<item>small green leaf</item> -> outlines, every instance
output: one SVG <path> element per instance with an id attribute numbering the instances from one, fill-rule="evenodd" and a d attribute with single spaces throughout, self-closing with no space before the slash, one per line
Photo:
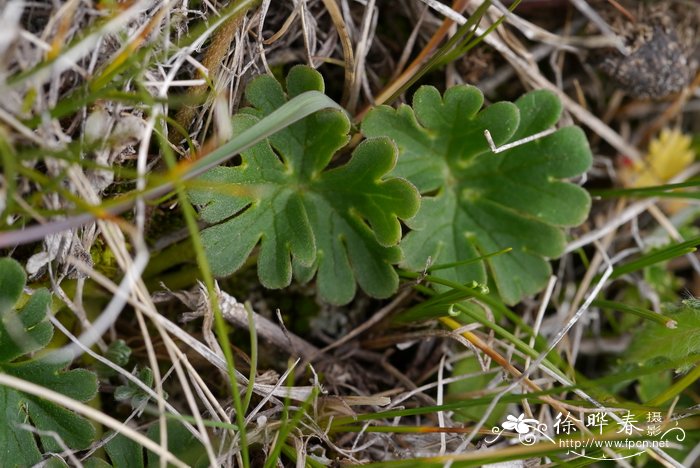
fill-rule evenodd
<path id="1" fill-rule="evenodd" d="M 363 290 L 374 297 L 385 298 L 394 293 L 398 286 L 398 277 L 392 265 L 401 261 L 401 251 L 397 245 L 401 238 L 400 220 L 412 217 L 418 209 L 419 197 L 414 187 L 405 180 L 386 176 L 396 164 L 396 149 L 387 138 L 367 140 L 356 148 L 347 163 L 333 169 L 326 169 L 335 153 L 347 143 L 350 122 L 346 114 L 338 110 L 326 110 L 310 115 L 242 153 L 242 164 L 234 167 L 218 167 L 205 174 L 190 192 L 191 201 L 199 206 L 202 219 L 214 225 L 202 231 L 202 238 L 213 272 L 220 277 L 231 274 L 240 268 L 255 247 L 259 244 L 258 273 L 262 284 L 269 288 L 281 288 L 289 285 L 293 275 L 301 281 L 308 281 L 317 273 L 319 295 L 330 303 L 343 304 L 354 298 L 357 282 Z M 259 77 L 248 86 L 245 95 L 253 107 L 244 110 L 233 119 L 234 133 L 242 132 L 284 104 L 288 99 L 307 91 L 324 91 L 321 75 L 307 66 L 293 67 L 287 78 L 287 96 L 277 81 L 268 76 Z"/>
<path id="2" fill-rule="evenodd" d="M 117 401 L 121 401 L 130 400 L 131 404 L 134 409 L 140 407 L 143 402 L 151 398 L 144 390 L 129 380 L 126 384 L 118 386 L 115 390 L 114 396 Z M 153 387 L 154 379 L 152 370 L 148 367 L 144 367 L 141 369 L 135 372 L 137 380 L 138 379 L 150 388 Z M 167 399 L 167 393 L 163 396 Z"/>
<path id="3" fill-rule="evenodd" d="M 168 421 L 167 430 L 168 450 L 174 455 L 188 465 L 196 468 L 209 466 L 208 460 L 204 446 L 191 434 L 184 425 L 177 421 Z M 147 467 L 154 468 L 160 465 L 160 457 L 152 451 L 147 450 Z M 154 424 L 149 429 L 147 434 L 150 439 L 157 442 L 160 440 L 160 424 Z"/>
<path id="4" fill-rule="evenodd" d="M 52 455 L 46 462 L 42 464 L 42 468 L 69 468 L 69 465 L 61 458 L 57 455 Z"/>
<path id="5" fill-rule="evenodd" d="M 111 465 L 105 461 L 97 457 L 93 456 L 94 457 L 91 457 L 83 463 L 83 467 L 86 468 L 112 468 L 112 465 Z"/>
<path id="6" fill-rule="evenodd" d="M 15 376 L 64 394 L 79 401 L 86 401 L 94 397 L 97 390 L 95 374 L 83 369 L 64 371 L 67 363 L 56 363 L 39 358 L 17 359 L 29 353 L 43 349 L 52 338 L 53 328 L 46 318 L 51 299 L 50 294 L 44 289 L 34 292 L 20 312 L 12 308 L 20 296 L 26 282 L 26 277 L 20 265 L 12 259 L 0 259 L 0 372 Z M 0 454 L 4 454 L 3 465 L 12 466 L 32 465 L 40 460 L 42 452 L 60 452 L 62 448 L 53 437 L 40 435 L 41 449 L 32 433 L 19 426 L 30 423 L 40 430 L 55 432 L 69 448 L 85 449 L 95 437 L 95 430 L 87 420 L 76 414 L 38 397 L 0 386 L 0 419 L 4 422 L 0 426 Z"/>
<path id="7" fill-rule="evenodd" d="M 668 306 L 666 314 L 671 326 L 666 326 L 653 322 L 645 322 L 643 329 L 635 334 L 633 341 L 626 354 L 626 361 L 638 364 L 652 363 L 661 360 L 675 361 L 700 353 L 700 301 L 693 299 L 682 301 L 682 306 Z M 687 372 L 693 365 L 688 365 L 676 370 L 681 373 Z"/>
<path id="8" fill-rule="evenodd" d="M 123 366 L 127 364 L 130 358 L 132 351 L 130 347 L 126 344 L 124 340 L 119 339 L 110 343 L 109 347 L 105 354 L 105 357 L 114 363 L 119 366 Z"/>
<path id="9" fill-rule="evenodd" d="M 86 449 L 95 437 L 94 427 L 85 419 L 74 412 L 63 408 L 34 396 L 34 400 L 27 398 L 25 403 L 27 411 L 34 425 L 40 430 L 56 432 L 67 446 L 78 449 Z M 40 438 L 44 451 L 56 452 L 63 450 L 54 437 L 41 435 Z M 95 379 L 91 376 L 84 382 L 89 382 L 89 378 Z M 79 399 L 72 395 L 68 395 L 75 399 Z"/>
<path id="10" fill-rule="evenodd" d="M 121 368 L 122 367 L 126 366 L 130 358 L 132 351 L 130 347 L 123 340 L 119 339 L 112 342 L 103 356 Z M 117 374 L 115 370 L 105 364 L 98 362 L 96 365 L 96 369 L 100 377 L 105 379 L 113 376 Z"/>
<path id="11" fill-rule="evenodd" d="M 551 272 L 547 259 L 557 257 L 563 253 L 565 239 L 561 227 L 577 225 L 585 219 L 590 205 L 589 195 L 576 185 L 559 180 L 583 173 L 591 164 L 591 155 L 584 133 L 578 127 L 564 127 L 549 135 L 496 154 L 490 150 L 483 131 L 488 130 L 497 146 L 522 139 L 552 127 L 559 119 L 562 107 L 554 94 L 544 91 L 535 91 L 527 94 L 515 103 L 500 102 L 481 110 L 483 98 L 479 90 L 470 86 L 457 86 L 447 90 L 442 97 L 434 87 L 423 86 L 414 95 L 413 108 L 403 104 L 397 110 L 382 105 L 370 111 L 362 124 L 362 132 L 369 137 L 388 136 L 395 140 L 399 148 L 399 162 L 392 174 L 413 182 L 423 195 L 420 212 L 406 223 L 412 230 L 400 244 L 406 256 L 401 266 L 416 271 L 423 271 L 430 262 L 443 264 L 468 260 L 507 248 L 513 248 L 509 253 L 490 257 L 483 262 L 466 263 L 439 271 L 438 276 L 461 283 L 472 281 L 485 282 L 487 265 L 503 300 L 510 305 L 544 287 Z"/>
<path id="12" fill-rule="evenodd" d="M 118 434 L 106 444 L 105 449 L 111 461 L 114 468 L 142 468 L 144 464 L 143 448 L 136 442 L 120 434 Z"/>

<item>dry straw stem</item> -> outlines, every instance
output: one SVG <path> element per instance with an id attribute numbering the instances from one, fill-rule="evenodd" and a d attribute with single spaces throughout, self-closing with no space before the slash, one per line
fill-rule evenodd
<path id="1" fill-rule="evenodd" d="M 377 17 L 376 0 L 369 0 L 364 10 L 364 14 L 362 20 L 362 25 L 359 40 L 358 38 L 355 54 L 355 66 L 353 72 L 353 79 L 348 99 L 344 101 L 346 110 L 351 114 L 354 113 L 359 100 L 360 90 L 367 76 L 367 72 L 365 69 L 366 56 L 369 51 L 377 21 Z"/>
<path id="2" fill-rule="evenodd" d="M 579 37 L 568 37 L 555 34 L 522 18 L 515 13 L 510 11 L 503 3 L 497 0 L 492 0 L 492 2 L 508 20 L 508 23 L 515 27 L 526 37 L 531 40 L 540 42 L 554 47 L 559 50 L 564 50 L 577 51 L 576 47 L 595 48 L 614 46 L 618 47 L 621 43 L 619 38 L 614 35 L 593 36 Z"/>
<path id="3" fill-rule="evenodd" d="M 253 322 L 255 330 L 262 338 L 280 349 L 284 350 L 294 357 L 298 356 L 306 361 L 318 353 L 319 349 L 294 333 L 283 330 L 279 325 L 255 312 L 253 314 Z M 238 304 L 239 307 L 230 307 L 222 308 L 222 312 L 225 319 L 230 323 L 240 328 L 247 329 L 250 325 L 248 316 L 242 304 Z"/>
<path id="4" fill-rule="evenodd" d="M 254 328 L 256 333 L 264 340 L 281 350 L 285 351 L 291 356 L 300 358 L 304 360 L 310 360 L 319 353 L 319 349 L 304 339 L 295 334 L 283 329 L 277 324 L 251 309 Z M 218 283 L 215 283 L 219 304 L 223 316 L 229 323 L 239 328 L 246 330 L 250 328 L 249 317 L 246 305 L 240 303 L 226 292 L 219 289 Z M 198 294 L 202 297 L 197 303 L 202 306 L 184 317 L 188 321 L 199 316 L 204 316 L 204 322 L 203 326 L 205 334 L 211 332 L 210 328 L 213 322 L 208 295 L 205 287 L 200 284 Z"/>
<path id="5" fill-rule="evenodd" d="M 140 309 L 147 316 L 189 347 L 226 375 L 226 364 L 223 358 L 177 325 L 156 311 L 154 305 L 152 309 L 138 298 L 129 297 L 128 303 L 133 307 Z M 305 401 L 311 394 L 313 387 L 308 386 L 294 387 L 281 387 L 256 383 L 253 391 L 262 396 L 270 395 L 282 398 L 290 398 L 296 401 Z M 118 288 L 113 282 L 100 273 L 79 262 L 74 260 L 74 265 L 80 270 L 90 274 L 93 280 L 112 294 L 116 294 Z M 236 377 L 239 383 L 247 385 L 249 379 L 236 370 Z"/>
<path id="6" fill-rule="evenodd" d="M 260 5 L 261 0 L 239 0 L 236 6 L 230 11 L 230 15 L 216 30 L 200 64 L 208 71 L 205 78 L 212 83 L 222 66 L 224 59 L 229 52 L 236 33 L 239 29 L 247 12 Z M 181 128 L 188 129 L 195 118 L 202 110 L 195 105 L 185 105 L 176 114 L 175 121 Z M 187 88 L 187 97 L 193 101 L 199 101 L 210 88 L 209 82 Z M 171 131 L 168 138 L 173 145 L 181 138 L 177 131 Z M 213 101 L 216 97 L 208 96 L 208 101 Z"/>
<path id="7" fill-rule="evenodd" d="M 129 295 L 133 294 L 146 306 L 135 308 L 136 315 L 147 350 L 156 385 L 156 391 L 160 397 L 156 400 L 159 408 L 159 417 L 161 428 L 161 445 L 167 448 L 166 416 L 161 378 L 158 364 L 149 331 L 143 316 L 146 311 L 150 312 L 149 316 L 159 315 L 140 276 L 145 265 L 144 263 L 132 290 Z M 205 441 L 204 445 L 211 462 L 216 463 L 216 457 L 199 409 L 194 399 L 190 385 L 180 361 L 186 359 L 184 355 L 158 322 L 153 322 L 162 339 L 171 361 L 175 367 L 176 373 L 185 396 L 198 428 L 200 437 Z M 109 224 L 103 223 L 102 231 L 110 249 L 115 255 L 127 278 L 137 273 L 133 271 L 136 262 L 132 262 L 125 244 L 122 233 Z M 101 319 L 108 316 L 104 310 Z M 111 320 L 116 320 L 117 316 L 113 316 Z"/>
<path id="8" fill-rule="evenodd" d="M 354 53 L 351 40 L 341 11 L 336 0 L 322 0 L 329 14 L 338 34 L 343 51 L 345 78 L 341 104 L 346 104 L 350 98 L 354 86 L 355 74 L 355 64 Z"/>

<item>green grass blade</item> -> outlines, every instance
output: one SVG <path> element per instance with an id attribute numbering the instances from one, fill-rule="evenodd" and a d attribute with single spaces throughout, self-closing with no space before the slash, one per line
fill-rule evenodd
<path id="1" fill-rule="evenodd" d="M 624 304 L 619 302 L 597 299 L 592 302 L 592 305 L 606 309 L 617 310 L 623 312 L 630 313 L 647 320 L 653 321 L 667 327 L 672 328 L 675 323 L 675 321 L 663 315 L 644 308 Z"/>
<path id="2" fill-rule="evenodd" d="M 642 269 L 646 267 L 672 259 L 696 251 L 696 246 L 700 245 L 700 236 L 687 241 L 674 244 L 659 250 L 653 251 L 623 265 L 616 267 L 610 277 L 611 280 Z"/>
<path id="3" fill-rule="evenodd" d="M 684 188 L 695 188 L 700 187 L 700 179 L 691 179 L 685 182 L 659 185 L 647 187 L 629 188 L 603 189 L 597 189 L 590 190 L 590 196 L 604 198 L 631 197 L 660 197 L 683 198 L 700 198 L 700 192 L 670 192 L 668 191 Z"/>
<path id="4" fill-rule="evenodd" d="M 430 273 L 438 270 L 447 269 L 458 266 L 466 265 L 483 261 L 491 257 L 492 257 L 510 252 L 513 249 L 509 247 L 504 249 L 477 257 L 470 259 L 457 262 L 447 263 L 434 265 L 425 270 Z"/>

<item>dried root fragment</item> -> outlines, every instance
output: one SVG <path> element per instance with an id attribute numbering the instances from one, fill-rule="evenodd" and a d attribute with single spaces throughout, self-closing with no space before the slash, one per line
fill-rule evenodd
<path id="1" fill-rule="evenodd" d="M 599 68 L 611 78 L 632 97 L 644 99 L 660 99 L 680 91 L 690 84 L 698 68 L 698 28 L 700 21 L 697 14 L 684 15 L 670 4 L 647 6 L 641 4 L 629 10 L 636 17 L 634 21 L 614 11 L 607 10 L 611 26 L 624 40 L 630 54 L 626 56 L 614 49 L 607 49 L 600 59 Z"/>

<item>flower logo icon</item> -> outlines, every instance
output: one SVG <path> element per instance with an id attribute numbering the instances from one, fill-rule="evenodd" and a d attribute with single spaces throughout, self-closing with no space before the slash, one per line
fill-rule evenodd
<path id="1" fill-rule="evenodd" d="M 515 430 L 519 434 L 527 434 L 533 429 L 537 427 L 538 421 L 534 419 L 526 418 L 523 412 L 517 418 L 512 415 L 508 415 L 505 422 L 502 423 L 502 427 L 507 430 Z"/>

